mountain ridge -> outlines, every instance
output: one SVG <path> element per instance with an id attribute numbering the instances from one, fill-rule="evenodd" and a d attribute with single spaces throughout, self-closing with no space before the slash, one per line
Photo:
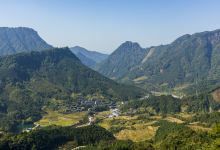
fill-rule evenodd
<path id="1" fill-rule="evenodd" d="M 81 60 L 83 64 L 91 68 L 95 68 L 96 64 L 97 64 L 106 59 L 108 56 L 109 55 L 105 54 L 95 51 L 91 51 L 79 46 L 75 46 L 75 47 L 70 48 L 73 53 Z"/>
<path id="2" fill-rule="evenodd" d="M 32 123 L 40 119 L 43 112 L 42 108 L 49 108 L 58 111 L 75 110 L 74 108 L 79 105 L 78 100 L 81 104 L 87 97 L 94 98 L 98 101 L 109 101 L 111 102 L 119 100 L 125 100 L 138 98 L 143 95 L 143 90 L 132 86 L 128 86 L 117 83 L 105 77 L 82 64 L 80 60 L 67 48 L 55 48 L 50 50 L 25 52 L 19 53 L 17 54 L 0 57 L 0 110 L 0 129 L 9 130 L 9 131 L 17 129 L 17 127 L 23 123 Z M 80 97 L 74 96 L 76 95 L 80 95 Z"/>
<path id="3" fill-rule="evenodd" d="M 98 71 L 104 75 L 109 77 L 113 79 L 116 79 L 121 77 L 127 73 L 130 69 L 140 62 L 140 61 L 143 57 L 144 52 L 145 54 L 146 49 L 142 48 L 138 43 L 134 42 L 127 41 L 123 43 L 107 58 L 107 59 L 97 66 L 97 71 Z"/>
<path id="4" fill-rule="evenodd" d="M 7 27 L 0 27 L 0 55 L 2 56 L 9 55 L 21 52 L 30 51 L 43 50 L 52 48 L 52 46 L 46 43 L 38 34 L 34 29 L 25 27 L 11 27 L 13 28 Z"/>
<path id="5" fill-rule="evenodd" d="M 165 45 L 155 46 L 148 48 L 144 49 L 144 51 L 141 55 L 143 57 L 135 57 L 137 63 L 135 63 L 126 70 L 121 66 L 126 66 L 126 62 L 122 61 L 124 60 L 119 58 L 117 64 L 112 63 L 111 67 L 107 66 L 115 59 L 110 57 L 114 54 L 119 52 L 117 48 L 109 57 L 109 61 L 102 64 L 98 70 L 99 72 L 108 77 L 116 79 L 121 82 L 129 83 L 139 85 L 140 87 L 144 87 L 150 90 L 173 89 L 178 86 L 187 86 L 181 91 L 188 93 L 188 92 L 192 93 L 196 89 L 200 88 L 201 92 L 204 90 L 210 90 L 214 88 L 218 85 L 219 81 L 218 77 L 220 74 L 219 68 L 220 60 L 220 30 L 215 30 L 213 31 L 208 31 L 197 33 L 184 35 L 178 38 L 169 44 Z M 132 61 L 133 57 L 124 56 L 128 58 L 127 63 Z M 113 67 L 117 67 L 117 70 L 113 71 Z M 123 53 L 128 55 L 129 50 Z M 124 70 L 123 74 L 121 74 L 121 70 Z"/>

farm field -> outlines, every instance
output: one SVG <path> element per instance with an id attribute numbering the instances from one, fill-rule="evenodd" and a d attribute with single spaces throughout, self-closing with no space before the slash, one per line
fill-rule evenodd
<path id="1" fill-rule="evenodd" d="M 69 126 L 73 125 L 77 123 L 85 117 L 86 117 L 87 113 L 85 112 L 78 112 L 70 114 L 62 114 L 58 112 L 49 110 L 46 110 L 47 114 L 45 116 L 44 115 L 42 119 L 37 122 L 35 122 L 41 126 L 57 125 L 60 126 Z"/>
<path id="2" fill-rule="evenodd" d="M 190 120 L 194 114 L 181 113 L 179 114 L 163 116 L 157 115 L 159 116 L 147 116 L 147 114 L 139 114 L 131 116 L 125 115 L 120 116 L 112 118 L 107 117 L 109 113 L 108 111 L 104 112 L 101 112 L 96 114 L 97 124 L 100 126 L 114 133 L 114 136 L 119 140 L 131 140 L 134 142 L 138 142 L 145 141 L 151 139 L 155 136 L 156 132 L 159 127 L 154 124 L 160 121 L 163 120 L 170 122 L 179 124 L 183 124 Z M 203 127 L 202 125 L 196 125 L 186 123 L 188 124 L 187 126 L 196 131 L 208 131 L 211 129 L 207 127 Z M 144 116 L 146 117 L 142 118 L 140 118 Z"/>

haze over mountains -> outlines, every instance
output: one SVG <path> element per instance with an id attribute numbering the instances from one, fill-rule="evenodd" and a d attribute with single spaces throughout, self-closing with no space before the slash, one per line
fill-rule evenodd
<path id="1" fill-rule="evenodd" d="M 19 53 L 20 52 L 39 51 L 43 50 L 50 49 L 53 47 L 47 43 L 40 37 L 36 31 L 30 28 L 24 27 L 8 28 L 10 27 L 0 27 L 0 56 L 2 56 Z M 78 46 L 76 46 L 69 49 L 82 61 L 82 63 L 91 68 L 94 68 L 96 64 L 101 62 L 102 61 L 107 58 L 108 54 L 104 54 L 94 51 L 90 51 Z"/>
<path id="2" fill-rule="evenodd" d="M 109 55 L 87 50 L 84 48 L 77 46 L 70 48 L 73 53 L 78 57 L 83 64 L 91 68 L 112 79 L 125 83 L 134 84 L 143 88 L 154 91 L 166 89 L 173 89 L 186 93 L 190 91 L 198 90 L 197 86 L 199 86 L 201 91 L 208 90 L 218 87 L 219 81 L 218 77 L 220 74 L 219 68 L 220 60 L 219 58 L 220 54 L 219 50 L 220 36 L 220 30 L 214 30 L 216 31 L 198 33 L 191 35 L 185 35 L 179 38 L 170 44 L 146 48 L 142 48 L 138 43 L 128 41 L 120 45 L 113 53 Z M 52 46 L 46 43 L 33 29 L 21 27 L 17 28 L 12 28 L 2 27 L 0 30 L 0 54 L 1 56 L 22 52 L 35 51 L 39 51 L 52 48 Z"/>
<path id="3" fill-rule="evenodd" d="M 91 68 L 93 68 L 99 63 L 107 58 L 108 56 L 107 54 L 103 54 L 95 51 L 90 51 L 84 48 L 77 46 L 70 48 L 73 53 L 82 61 L 82 63 Z"/>

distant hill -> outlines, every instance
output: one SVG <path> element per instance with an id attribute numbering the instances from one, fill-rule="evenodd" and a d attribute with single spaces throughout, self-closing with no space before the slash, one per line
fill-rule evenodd
<path id="1" fill-rule="evenodd" d="M 141 48 L 139 44 L 133 42 L 127 41 L 121 45 L 104 61 L 97 67 L 97 70 L 104 75 L 113 79 L 118 79 L 125 76 L 129 73 L 128 72 L 132 71 L 133 67 L 134 67 L 140 63 L 143 58 L 145 53 L 146 53 L 146 49 Z"/>
<path id="2" fill-rule="evenodd" d="M 97 71 L 111 78 L 115 78 L 121 81 L 126 82 L 132 82 L 140 86 L 154 91 L 161 90 L 167 90 L 171 89 L 188 93 L 195 93 L 195 91 L 209 91 L 209 90 L 217 87 L 220 83 L 220 30 L 214 30 L 216 31 L 198 33 L 191 35 L 185 35 L 179 38 L 170 44 L 147 48 L 146 50 L 141 50 L 140 46 L 136 46 L 139 51 L 131 51 L 134 53 L 129 53 L 131 48 L 129 46 L 121 46 L 114 52 L 109 56 L 108 60 L 103 63 L 101 68 Z M 124 47 L 124 50 L 120 50 L 123 48 Z"/>
<path id="3" fill-rule="evenodd" d="M 83 65 L 79 59 L 67 48 L 59 48 L 38 52 L 36 51 L 16 54 L 0 58 L 0 127 L 3 127 L 9 130 L 18 124 L 20 124 L 22 120 L 26 122 L 32 122 L 38 120 L 41 115 L 43 106 L 47 106 L 50 102 L 51 105 L 58 105 L 57 109 L 59 109 L 64 103 L 70 105 L 74 102 L 73 97 L 74 93 L 79 93 L 86 97 L 90 95 L 97 94 L 109 100 L 126 100 L 139 97 L 141 96 L 143 91 L 138 88 L 119 84 L 105 77 Z M 54 100 L 58 102 L 54 104 Z"/>
<path id="4" fill-rule="evenodd" d="M 83 64 L 91 68 L 94 68 L 95 67 L 97 63 L 99 63 L 107 58 L 108 56 L 107 54 L 103 54 L 95 51 L 90 51 L 84 48 L 77 46 L 70 48 L 73 53 L 81 60 Z"/>
<path id="5" fill-rule="evenodd" d="M 8 55 L 13 54 L 20 52 L 31 51 L 36 51 L 48 49 L 52 48 L 52 46 L 48 44 L 39 36 L 37 32 L 30 28 L 23 27 L 13 28 L 4 27 L 0 27 L 0 56 Z"/>

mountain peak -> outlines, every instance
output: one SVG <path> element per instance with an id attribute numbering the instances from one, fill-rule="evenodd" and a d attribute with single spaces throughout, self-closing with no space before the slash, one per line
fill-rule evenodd
<path id="1" fill-rule="evenodd" d="M 80 46 L 75 46 L 70 49 L 72 49 L 76 52 L 80 52 L 81 50 L 85 51 L 89 51 L 84 48 Z"/>
<path id="2" fill-rule="evenodd" d="M 117 79 L 122 82 L 132 82 L 137 80 L 135 79 L 144 79 L 135 83 L 139 85 L 143 86 L 143 84 L 150 85 L 154 85 L 159 89 L 165 88 L 160 85 L 166 84 L 170 89 L 175 88 L 175 86 L 190 84 L 187 88 L 179 90 L 185 93 L 190 93 L 194 92 L 194 85 L 198 84 L 199 90 L 204 91 L 208 91 L 214 88 L 219 85 L 220 81 L 217 77 L 220 76 L 220 66 L 219 68 L 220 60 L 220 53 L 219 49 L 220 41 L 220 30 L 216 30 L 212 31 L 208 31 L 192 34 L 187 34 L 180 37 L 170 44 L 159 46 L 152 47 L 144 50 L 136 48 L 134 50 L 132 42 L 126 42 L 121 45 L 113 54 L 109 56 L 108 60 L 100 67 L 99 71 L 106 76 L 112 78 Z"/>
<path id="3" fill-rule="evenodd" d="M 1 29 L 6 30 L 4 29 L 13 30 L 11 29 L 18 30 L 29 30 L 37 32 L 32 28 L 28 27 L 0 27 L 0 31 Z"/>
<path id="4" fill-rule="evenodd" d="M 142 47 L 138 44 L 140 43 L 129 41 L 125 41 L 125 42 L 121 44 L 121 46 L 125 46 L 128 47 L 126 46 L 133 47 Z"/>
<path id="5" fill-rule="evenodd" d="M 127 41 L 123 43 L 110 55 L 114 55 L 120 53 L 132 53 L 136 54 L 134 53 L 140 53 L 138 52 L 143 51 L 143 48 L 136 42 Z"/>
<path id="6" fill-rule="evenodd" d="M 108 58 L 104 63 L 99 66 L 98 70 L 103 74 L 111 78 L 119 78 L 123 76 L 126 72 L 131 70 L 134 66 L 140 63 L 144 56 L 146 52 L 146 50 L 141 47 L 138 43 L 129 41 L 122 43 Z"/>
<path id="7" fill-rule="evenodd" d="M 191 38 L 206 38 L 212 42 L 212 43 L 215 42 L 219 42 L 220 40 L 220 29 L 219 29 L 212 31 L 208 31 L 200 32 L 192 34 L 186 34 L 176 39 L 173 43 L 180 43 L 184 41 L 189 40 Z"/>
<path id="8" fill-rule="evenodd" d="M 52 48 L 52 46 L 46 43 L 38 34 L 34 29 L 25 27 L 12 27 L 14 28 L 8 27 L 0 27 L 0 56 L 8 55 L 17 53 L 21 52 L 30 51 L 37 51 L 44 50 Z"/>

